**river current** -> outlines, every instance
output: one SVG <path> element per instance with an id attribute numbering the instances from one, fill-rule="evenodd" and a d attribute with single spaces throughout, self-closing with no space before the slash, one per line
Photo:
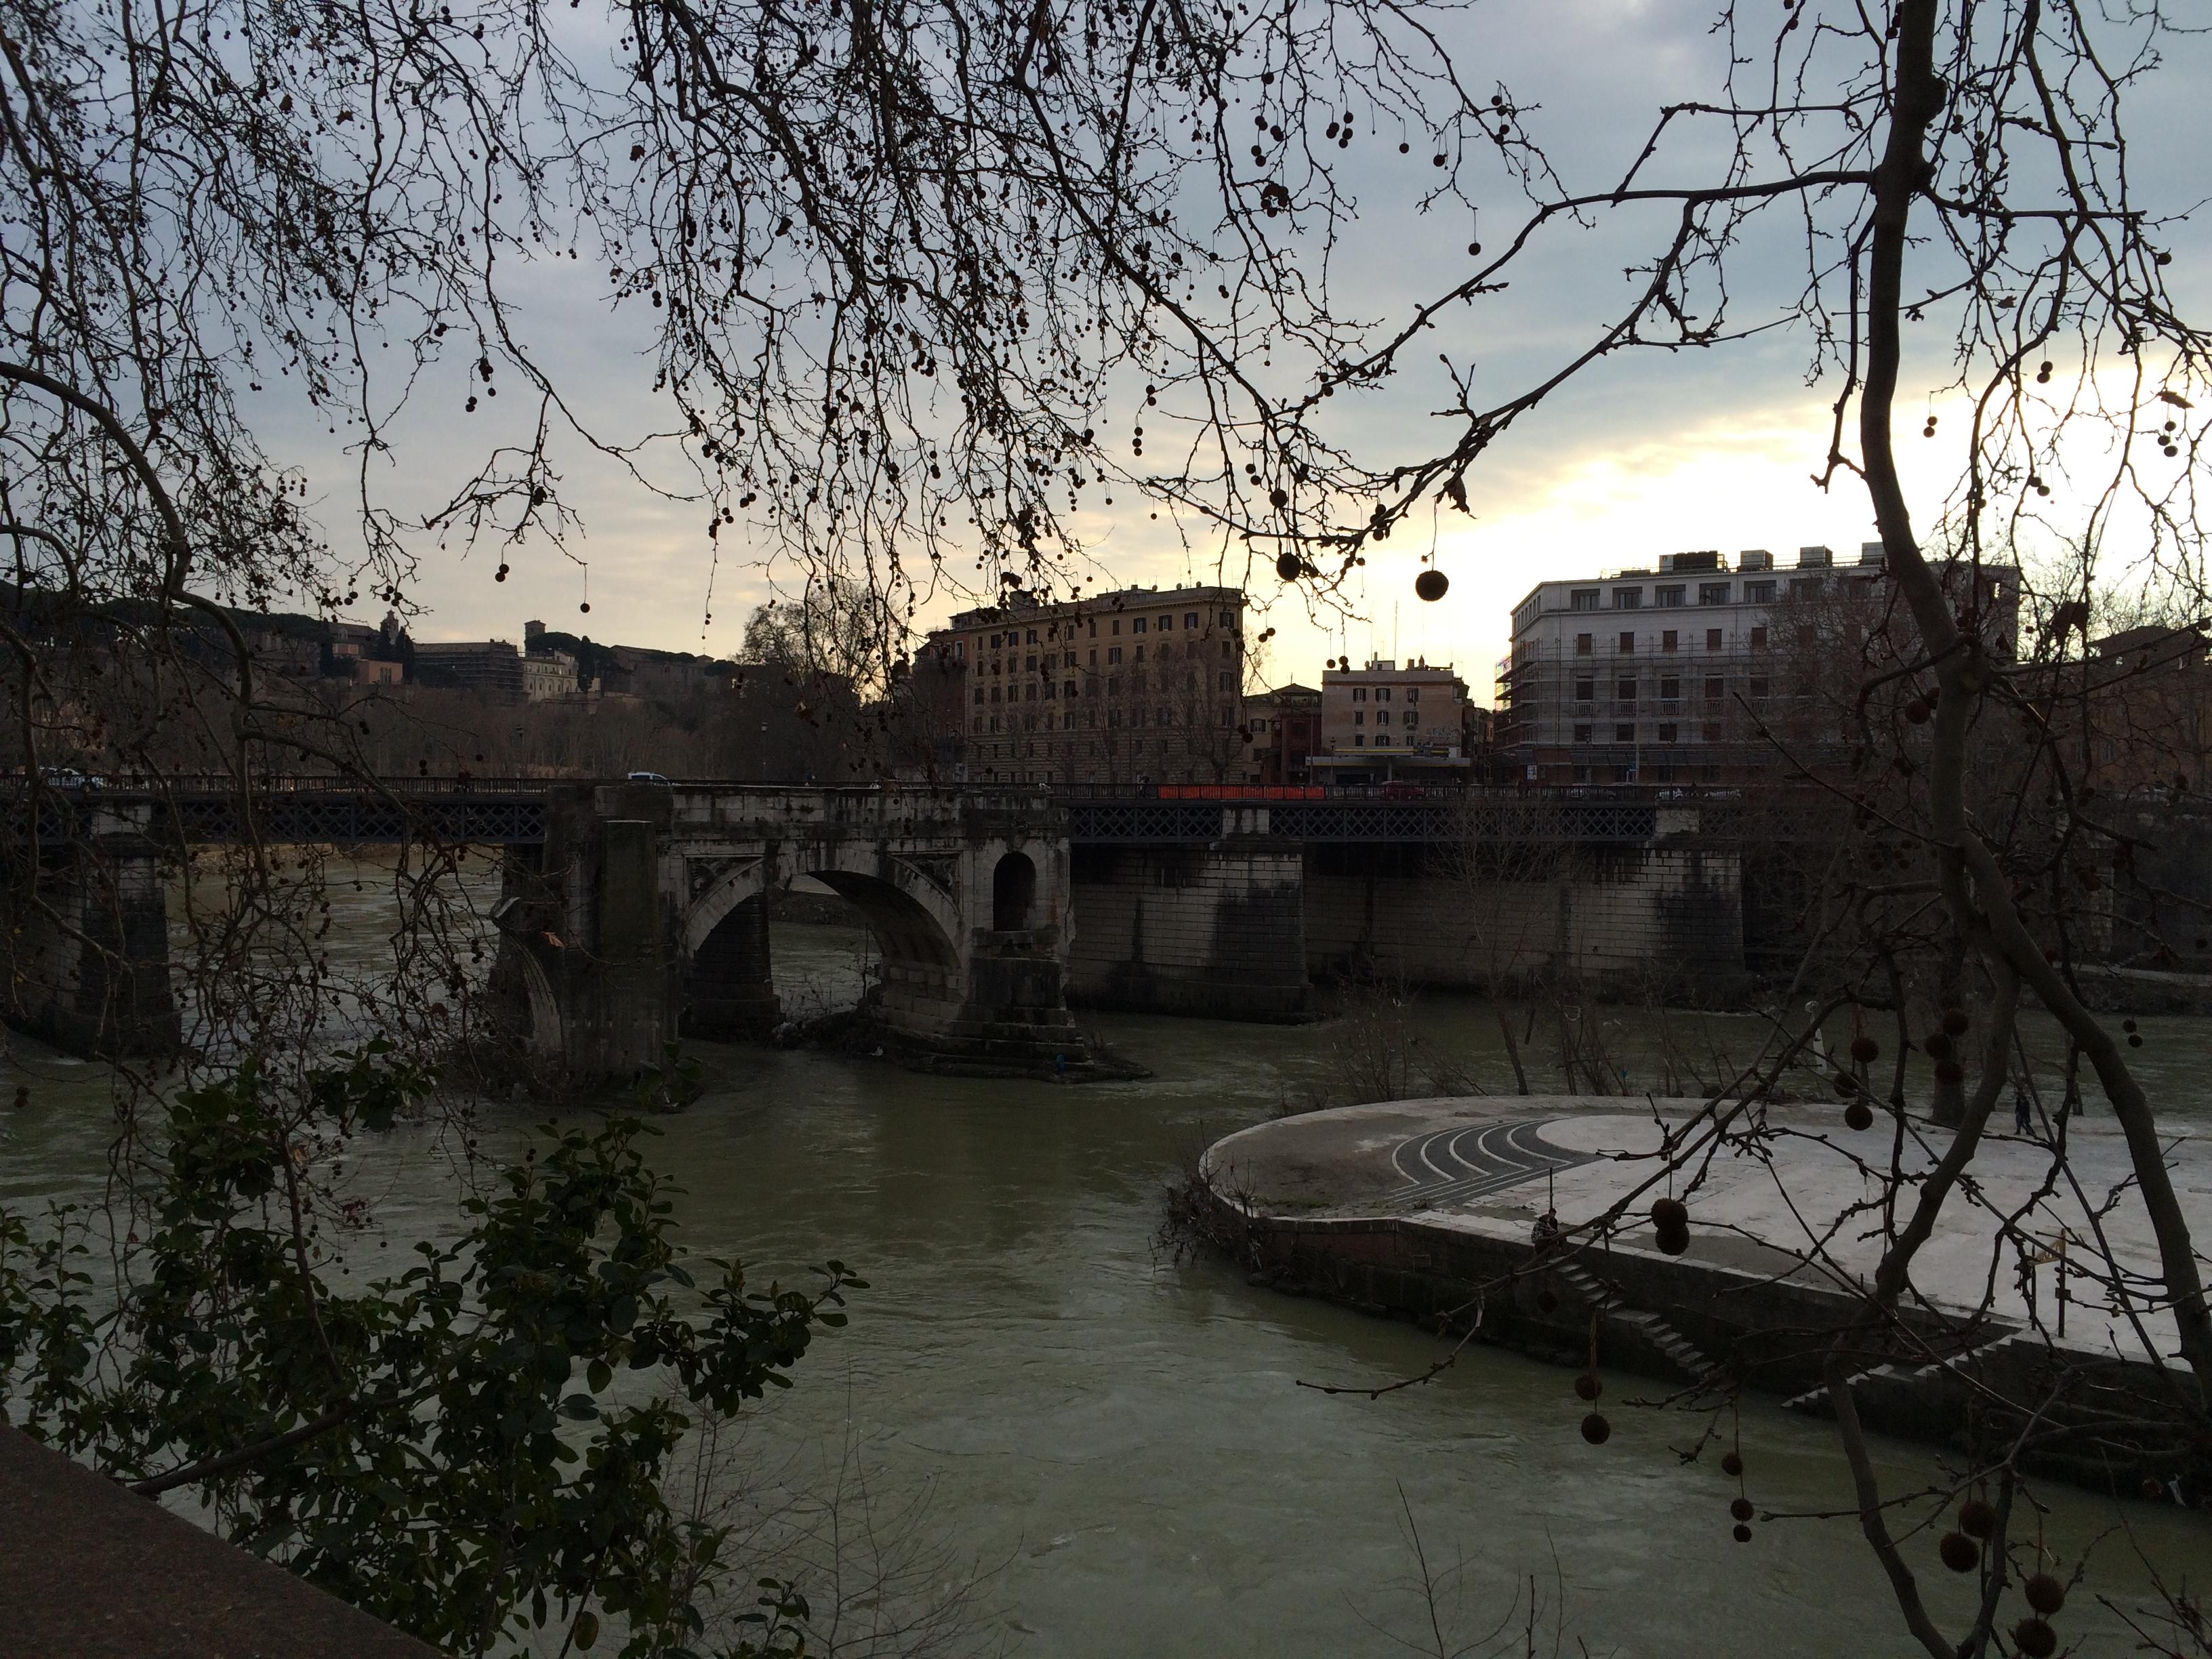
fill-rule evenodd
<path id="1" fill-rule="evenodd" d="M 1622 1656 L 1863 1656 L 1908 1650 L 1887 1585 L 1851 1520 L 1759 1522 L 1749 1544 L 1734 1542 L 1717 1449 L 1685 1462 L 1698 1420 L 1618 1404 L 1661 1389 L 1609 1374 L 1613 1438 L 1585 1445 L 1570 1371 L 1477 1346 L 1431 1382 L 1374 1400 L 1298 1388 L 1298 1382 L 1382 1383 L 1425 1369 L 1438 1350 L 1417 1329 L 1255 1287 L 1220 1262 L 1173 1266 L 1154 1249 L 1162 1190 L 1198 1147 L 1263 1116 L 1328 1069 L 1335 1026 L 1288 1028 L 1100 1014 L 1086 1021 L 1152 1077 L 1099 1085 L 936 1079 L 823 1053 L 701 1044 L 707 1091 L 687 1112 L 661 1120 L 653 1157 L 684 1187 L 678 1209 L 693 1247 L 789 1278 L 834 1255 L 870 1281 L 801 1364 L 798 1384 L 746 1432 L 738 1485 L 815 1500 L 834 1485 L 848 1534 L 872 1524 L 895 1582 L 854 1601 L 895 1614 L 975 1581 L 959 1632 L 981 1650 L 1042 1656 L 1386 1655 L 1433 1642 L 1415 1545 L 1443 1582 L 1437 1601 L 1449 1650 L 1541 1602 L 1538 1650 Z M 101 1073 L 13 1037 L 0 1097 L 29 1081 L 33 1106 L 0 1117 L 0 1200 L 18 1206 L 97 1188 L 111 1127 Z M 1846 1509 L 1849 1485 L 1830 1430 L 1754 1397 L 1740 1419 L 1750 1494 L 1763 1511 Z M 356 1180 L 392 1240 L 441 1230 L 451 1211 L 453 1171 L 428 1130 L 402 1128 L 358 1152 Z M 2171 1508 L 2045 1489 L 2046 1541 L 2066 1553 L 2123 1521 L 2164 1567 L 2199 1583 L 2212 1564 L 2212 1529 Z M 866 953 L 859 930 L 777 925 L 773 943 L 786 1004 L 848 1000 Z M 1422 1038 L 1493 1091 L 1512 1086 L 1492 1016 L 1480 1004 L 1438 997 L 1413 1005 Z M 2182 1116 L 2212 1111 L 2205 1022 L 2146 1020 L 2149 1079 Z M 2114 1536 L 2058 1624 L 2101 1653 L 2130 1649 L 2088 1590 L 2136 1605 L 2144 1574 Z M 1956 1620 L 1969 1587 L 1941 1569 L 1925 1533 L 1906 1546 L 1938 1607 Z M 1881 1449 L 1886 1488 L 1899 1493 L 1936 1476 L 1935 1453 L 1894 1443 Z M 1611 1047 L 1634 1076 L 1653 1044 L 1625 1014 Z M 524 1104 L 486 1109 L 503 1133 L 519 1135 L 532 1114 Z M 1754 1041 L 1749 1024 L 1720 1019 L 1708 1041 Z M 375 950 L 367 899 L 354 938 Z"/>

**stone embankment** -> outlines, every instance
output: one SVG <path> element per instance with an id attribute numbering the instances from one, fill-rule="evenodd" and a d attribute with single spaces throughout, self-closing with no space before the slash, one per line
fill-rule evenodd
<path id="1" fill-rule="evenodd" d="M 1892 1138 L 1847 1130 L 1834 1109 L 1765 1108 L 1773 1133 L 1758 1146 L 1702 1147 L 1693 1124 L 1705 1103 L 1570 1097 L 1395 1102 L 1284 1118 L 1233 1135 L 1209 1148 L 1200 1167 L 1211 1233 L 1260 1281 L 1569 1364 L 1607 1366 L 1660 1380 L 1694 1399 L 1741 1385 L 1811 1415 L 1832 1415 L 1823 1367 L 1841 1332 L 1856 1328 L 1881 1246 L 1879 1200 Z M 2051 1146 L 2039 1136 L 1990 1136 L 1977 1153 L 1979 1206 L 1955 1196 L 1915 1265 L 1914 1292 L 1890 1329 L 1853 1340 L 1851 1396 L 1868 1427 L 1905 1438 L 1984 1450 L 2043 1407 L 2033 1468 L 2096 1489 L 2142 1493 L 2147 1480 L 2194 1503 L 2212 1491 L 2212 1462 L 2167 1405 L 2187 1379 L 2154 1355 L 2175 1346 L 2170 1317 L 2108 1309 L 2079 1243 L 2101 1234 L 2130 1273 L 2157 1274 L 2148 1220 L 2125 1186 L 2126 1150 L 2109 1118 L 2069 1125 L 2067 1178 L 2050 1183 Z M 2199 1238 L 2212 1234 L 2212 1164 L 2203 1136 L 2175 1138 L 2176 1183 Z M 1660 1250 L 1648 1211 L 1669 1189 L 1668 1164 L 1690 1215 L 1690 1247 L 1674 1256 Z M 1900 1164 L 1909 1182 L 1941 1155 L 1941 1132 L 1916 1124 Z M 1531 1234 L 1548 1204 L 1562 1236 L 1540 1249 Z M 2101 1203 L 2116 1190 L 2121 1199 L 2091 1221 L 2069 1193 Z M 2027 1251 L 2000 1237 L 2007 1216 Z"/>

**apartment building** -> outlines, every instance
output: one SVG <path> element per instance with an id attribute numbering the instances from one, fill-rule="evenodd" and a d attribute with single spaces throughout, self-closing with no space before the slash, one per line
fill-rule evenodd
<path id="1" fill-rule="evenodd" d="M 1066 602 L 1041 603 L 1018 592 L 1002 605 L 963 612 L 928 636 L 924 649 L 965 672 L 965 776 L 971 781 L 1012 781 L 1034 784 L 1231 781 L 1238 764 L 1245 598 L 1240 589 L 1217 586 L 1131 588 Z"/>
<path id="2" fill-rule="evenodd" d="M 1413 777 L 1435 781 L 1463 781 L 1472 769 L 1464 747 L 1468 688 L 1449 664 L 1437 665 L 1418 660 L 1403 665 L 1377 658 L 1356 669 L 1328 669 L 1322 676 L 1321 751 L 1308 763 L 1314 781 L 1387 782 Z"/>
<path id="3" fill-rule="evenodd" d="M 1243 739 L 1238 776 L 1231 781 L 1263 786 L 1307 783 L 1309 758 L 1321 744 L 1320 732 L 1323 698 L 1321 690 L 1294 683 L 1244 697 L 1239 732 Z"/>
<path id="4" fill-rule="evenodd" d="M 1678 553 L 1600 577 L 1539 583 L 1513 611 L 1511 653 L 1498 664 L 1495 744 L 1502 767 L 1533 784 L 1632 782 L 1723 785 L 1755 781 L 1784 763 L 1784 750 L 1808 763 L 1827 758 L 1847 740 L 1843 717 L 1866 662 L 1908 659 L 1917 635 L 1885 570 L 1881 543 L 1867 543 L 1854 565 L 1841 566 L 1826 546 L 1801 547 L 1794 568 L 1778 569 L 1770 551 L 1747 549 L 1732 568 L 1718 550 Z M 1946 567 L 1942 574 L 1961 617 L 2006 657 L 2017 639 L 2019 574 L 2014 567 Z"/>

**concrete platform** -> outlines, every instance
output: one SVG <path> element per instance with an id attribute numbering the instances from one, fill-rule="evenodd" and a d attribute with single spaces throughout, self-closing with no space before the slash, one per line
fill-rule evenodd
<path id="1" fill-rule="evenodd" d="M 1659 1176 L 1608 1247 L 1657 1255 L 1647 1216 L 1650 1200 L 1667 1192 L 1662 1151 L 1702 1111 L 1705 1102 L 1590 1097 L 1494 1097 L 1405 1101 L 1303 1115 L 1254 1127 L 1213 1146 L 1203 1165 L 1216 1192 L 1255 1215 L 1306 1220 L 1407 1218 L 1431 1229 L 1525 1243 L 1549 1193 L 1570 1236 Z M 1677 1152 L 1674 1190 L 1690 1210 L 1692 1245 L 1681 1261 L 1855 1291 L 1880 1260 L 1879 1216 L 1864 1209 L 1881 1191 L 1866 1168 L 1887 1169 L 1892 1154 L 1891 1119 L 1881 1114 L 1869 1131 L 1850 1131 L 1838 1106 L 1763 1108 L 1777 1134 L 1752 1156 L 1741 1145 L 1715 1145 L 1707 1125 Z M 2058 1334 L 2057 1261 L 2039 1265 L 2031 1287 L 2018 1273 L 2018 1251 L 2001 1238 L 2000 1218 L 2011 1218 L 2055 1258 L 2062 1233 L 2076 1263 L 2100 1226 L 2116 1257 L 2132 1273 L 2156 1276 L 2158 1259 L 2147 1215 L 2133 1194 L 2125 1144 L 2110 1116 L 2076 1118 L 2067 1127 L 2068 1168 L 2044 1194 L 2054 1162 L 2048 1141 L 2015 1137 L 1986 1135 L 1972 1166 L 1978 1204 L 1955 1192 L 1913 1269 L 1913 1287 L 1932 1307 L 1962 1318 L 1981 1308 L 1998 1322 Z M 2147 1360 L 2137 1322 L 2109 1308 L 2076 1272 L 2069 1273 L 2065 1335 L 2068 1346 Z M 2212 1135 L 2183 1124 L 2170 1133 L 2169 1164 L 2184 1207 L 2199 1239 L 2212 1235 Z M 1948 1144 L 1948 1133 L 1915 1122 L 1897 1160 L 1909 1182 L 1930 1168 Z M 2171 1355 L 2175 1331 L 2170 1316 L 2142 1315 L 2140 1330 Z M 2106 1210 L 2093 1225 L 2082 1200 Z"/>

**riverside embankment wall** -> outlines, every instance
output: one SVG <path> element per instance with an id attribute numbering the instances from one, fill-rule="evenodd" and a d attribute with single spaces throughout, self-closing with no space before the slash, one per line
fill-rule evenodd
<path id="1" fill-rule="evenodd" d="M 1564 1365 L 1595 1364 L 1679 1384 L 1741 1385 L 1787 1400 L 1796 1410 L 1827 1416 L 1823 1367 L 1838 1333 L 1853 1327 L 1863 1308 L 1856 1299 L 1812 1285 L 1626 1246 L 1543 1253 L 1516 1237 L 1402 1217 L 1331 1218 L 1259 1216 L 1209 1184 L 1216 1241 L 1247 1266 L 1256 1281 L 1456 1334 Z M 2159 1401 L 2164 1382 L 2149 1365 L 1996 1328 L 1967 1340 L 1936 1314 L 1906 1307 L 1888 1348 L 1850 1354 L 1853 1395 L 1865 1426 L 1900 1437 L 1954 1447 L 2006 1425 L 1990 1401 Z M 2212 1471 L 2201 1449 L 2162 1446 L 2154 1429 L 2135 1444 L 2112 1434 L 2023 1453 L 2022 1467 L 2093 1490 L 2131 1497 L 2148 1480 L 2202 1482 Z M 1670 1333 L 1687 1340 L 1715 1369 L 1711 1376 L 1692 1375 L 1664 1341 Z M 1958 1358 L 1915 1365 L 1932 1353 Z"/>

